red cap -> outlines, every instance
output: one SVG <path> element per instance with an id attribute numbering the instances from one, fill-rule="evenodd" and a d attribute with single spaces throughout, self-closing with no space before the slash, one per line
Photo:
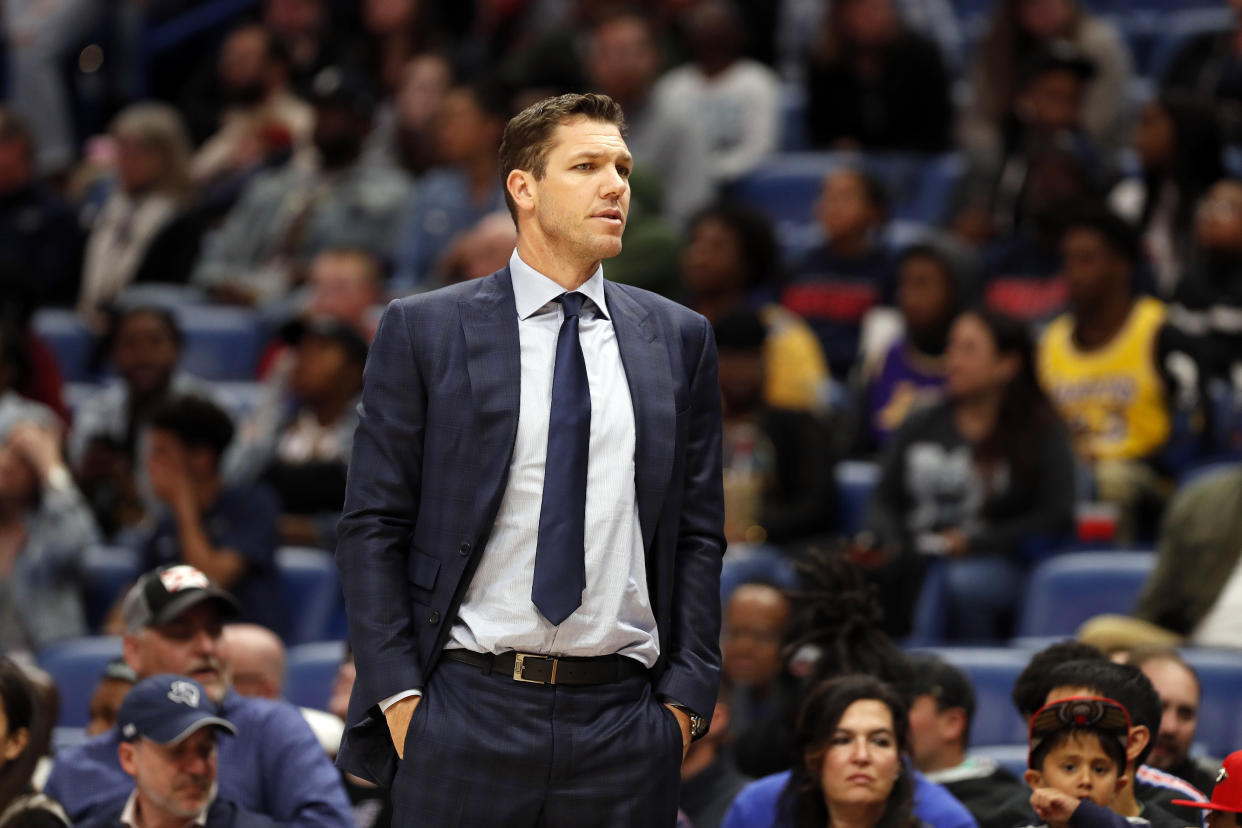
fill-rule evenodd
<path id="1" fill-rule="evenodd" d="M 1242 751 L 1237 751 L 1227 757 L 1224 761 L 1211 796 L 1211 801 L 1207 803 L 1182 800 L 1173 800 L 1172 804 L 1208 810 L 1242 813 Z"/>

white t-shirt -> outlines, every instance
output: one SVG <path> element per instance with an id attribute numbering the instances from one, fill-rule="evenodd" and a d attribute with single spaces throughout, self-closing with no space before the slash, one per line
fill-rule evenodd
<path id="1" fill-rule="evenodd" d="M 1190 636 L 1190 642 L 1198 646 L 1238 649 L 1242 647 L 1242 554 L 1226 582 L 1217 600 Z"/>

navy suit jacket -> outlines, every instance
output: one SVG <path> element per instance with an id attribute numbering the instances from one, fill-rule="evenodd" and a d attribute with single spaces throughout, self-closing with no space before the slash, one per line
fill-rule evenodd
<path id="1" fill-rule="evenodd" d="M 505 487 L 518 424 L 520 365 L 518 322 L 509 268 L 487 277 L 391 302 L 384 314 L 369 353 L 337 550 L 357 671 L 338 766 L 387 787 L 395 774 L 397 758 L 378 701 L 405 690 L 423 687 L 438 661 L 465 592 L 486 546 Z M 605 281 L 605 293 L 633 403 L 636 423 L 636 495 L 651 598 L 662 651 L 653 672 L 654 690 L 710 717 L 719 683 L 720 569 L 724 547 L 721 460 L 721 417 L 714 338 L 707 320 L 683 307 L 642 289 Z"/>

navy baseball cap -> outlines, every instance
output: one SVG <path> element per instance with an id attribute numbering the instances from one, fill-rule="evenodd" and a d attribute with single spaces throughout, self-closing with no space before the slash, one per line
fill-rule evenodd
<path id="1" fill-rule="evenodd" d="M 132 741 L 140 737 L 161 744 L 177 744 L 205 726 L 217 727 L 233 735 L 237 732 L 233 724 L 219 715 L 215 705 L 199 682 L 187 677 L 163 673 L 141 681 L 130 690 L 123 701 L 118 714 L 118 725 L 123 741 Z"/>

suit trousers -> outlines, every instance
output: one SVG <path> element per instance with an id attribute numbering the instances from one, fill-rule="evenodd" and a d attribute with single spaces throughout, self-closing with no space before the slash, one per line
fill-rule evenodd
<path id="1" fill-rule="evenodd" d="M 432 674 L 412 718 L 392 789 L 394 828 L 439 828 L 485 826 L 545 828 L 642 828 L 676 825 L 683 738 L 676 718 L 655 696 L 649 678 L 642 674 L 609 684 L 587 686 L 539 685 L 515 681 L 510 674 L 490 673 L 460 662 L 442 659 Z"/>

